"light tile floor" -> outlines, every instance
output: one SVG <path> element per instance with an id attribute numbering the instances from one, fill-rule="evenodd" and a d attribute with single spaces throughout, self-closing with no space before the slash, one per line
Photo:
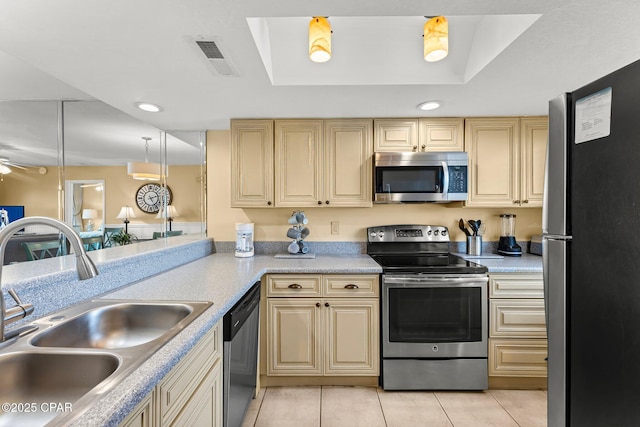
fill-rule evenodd
<path id="1" fill-rule="evenodd" d="M 389 392 L 371 387 L 354 387 L 318 386 L 314 387 L 273 387 L 262 389 L 258 396 L 250 405 L 242 427 L 411 427 L 416 426 L 441 427 L 546 427 L 547 393 L 541 390 L 492 390 L 481 392 Z"/>

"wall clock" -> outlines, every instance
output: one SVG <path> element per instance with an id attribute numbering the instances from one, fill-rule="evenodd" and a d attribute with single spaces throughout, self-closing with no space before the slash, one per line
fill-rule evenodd
<path id="1" fill-rule="evenodd" d="M 152 183 L 148 183 L 141 186 L 136 193 L 136 203 L 139 209 L 147 213 L 157 213 L 160 209 L 163 206 L 171 204 L 172 196 L 171 190 L 168 186 L 164 187 L 160 185 Z"/>

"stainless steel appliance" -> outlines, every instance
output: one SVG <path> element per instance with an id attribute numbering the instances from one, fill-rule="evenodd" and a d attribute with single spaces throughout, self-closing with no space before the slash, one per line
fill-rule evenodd
<path id="1" fill-rule="evenodd" d="M 640 328 L 640 264 L 638 260 L 640 249 L 638 210 L 640 203 L 640 182 L 638 178 L 640 121 L 640 106 L 637 95 L 640 91 L 640 60 L 581 88 L 552 100 L 549 105 L 549 141 L 543 217 L 543 254 L 549 347 L 548 362 L 548 423 L 549 427 L 568 426 L 640 426 Z"/>
<path id="2" fill-rule="evenodd" d="M 374 183 L 374 203 L 401 203 L 434 202 L 442 203 L 467 200 L 468 172 L 468 156 L 466 152 L 379 152 L 374 155 L 373 177 Z"/>
<path id="3" fill-rule="evenodd" d="M 241 426 L 249 404 L 256 392 L 257 374 L 258 340 L 260 288 L 259 281 L 245 295 L 223 318 L 223 426 L 228 427 Z"/>
<path id="4" fill-rule="evenodd" d="M 447 227 L 422 225 L 390 225 L 368 228 L 367 253 L 384 268 L 381 283 L 382 339 L 382 366 L 381 385 L 386 390 L 482 390 L 488 387 L 487 350 L 488 333 L 487 328 L 487 269 L 449 253 L 449 235 Z"/>

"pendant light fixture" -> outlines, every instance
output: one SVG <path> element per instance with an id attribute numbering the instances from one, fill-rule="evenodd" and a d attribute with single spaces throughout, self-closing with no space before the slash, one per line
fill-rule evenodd
<path id="1" fill-rule="evenodd" d="M 309 58 L 314 62 L 320 63 L 325 62 L 331 59 L 331 37 L 332 33 L 330 24 L 326 17 L 313 17 L 309 24 Z"/>
<path id="2" fill-rule="evenodd" d="M 161 170 L 160 164 L 156 163 L 148 163 L 148 155 L 149 141 L 152 138 L 146 137 L 142 137 L 145 142 L 145 162 L 127 162 L 127 168 L 128 174 L 132 176 L 134 179 L 139 180 L 156 181 L 160 180 Z"/>
<path id="3" fill-rule="evenodd" d="M 428 62 L 435 62 L 444 59 L 448 54 L 448 20 L 443 16 L 436 16 L 434 17 L 425 17 L 429 19 L 424 26 L 424 59 Z"/>

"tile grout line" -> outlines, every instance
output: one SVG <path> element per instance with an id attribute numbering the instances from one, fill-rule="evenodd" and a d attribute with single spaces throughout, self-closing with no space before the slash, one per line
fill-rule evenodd
<path id="1" fill-rule="evenodd" d="M 324 390 L 324 386 L 320 386 L 320 390 L 319 409 L 319 415 L 318 426 L 321 427 L 322 427 L 322 401 Z"/>
<path id="2" fill-rule="evenodd" d="M 378 387 L 376 387 L 376 394 L 383 418 L 384 422 L 386 427 L 388 427 L 388 421 L 387 423 L 385 412 L 382 404 L 380 398 L 380 388 Z"/>
<path id="3" fill-rule="evenodd" d="M 496 398 L 496 396 L 490 391 L 492 390 L 487 390 L 487 391 L 491 396 L 503 409 L 513 420 L 519 427 L 523 427 L 521 425 L 509 411 L 500 401 L 500 400 Z"/>
<path id="4" fill-rule="evenodd" d="M 259 403 L 258 408 L 255 419 L 252 426 L 255 427 L 257 427 L 256 426 L 264 400 L 265 399 L 268 387 L 265 387 L 264 389 L 264 393 L 262 393 L 262 398 L 261 398 Z"/>
<path id="5" fill-rule="evenodd" d="M 445 415 L 449 421 L 451 425 L 451 426 L 455 427 L 455 426 L 452 420 L 444 407 L 441 402 L 438 396 L 437 392 L 433 392 L 433 394 Z"/>

